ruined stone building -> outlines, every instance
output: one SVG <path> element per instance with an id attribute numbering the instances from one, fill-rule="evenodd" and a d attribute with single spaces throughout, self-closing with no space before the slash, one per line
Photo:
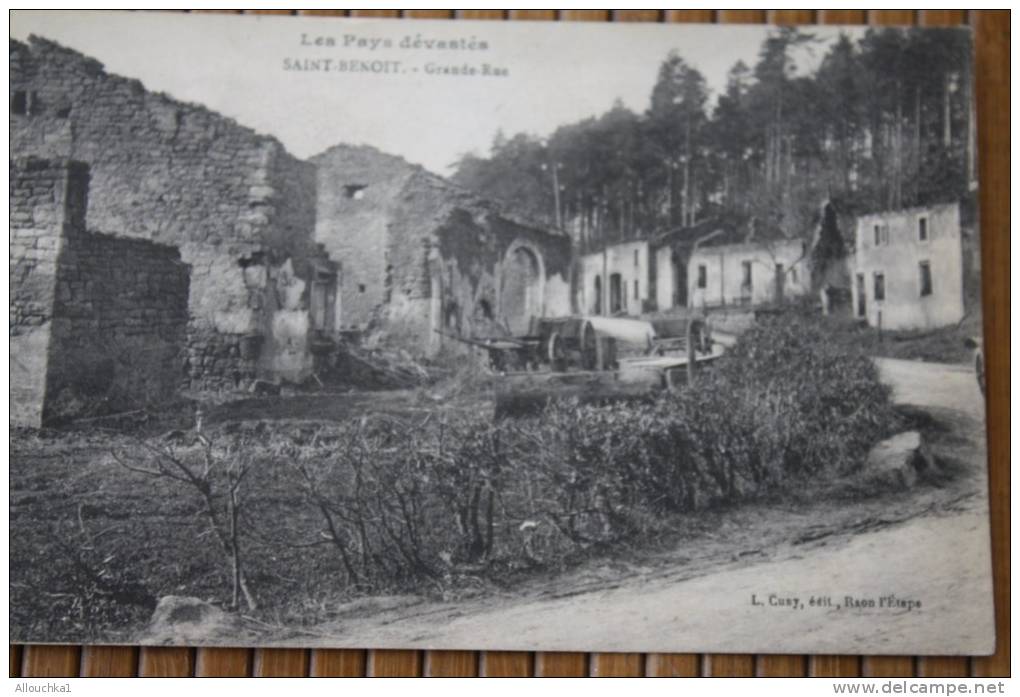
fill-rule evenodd
<path id="1" fill-rule="evenodd" d="M 322 269 L 333 278 L 332 266 L 314 245 L 315 197 L 315 166 L 292 157 L 277 140 L 259 134 L 209 110 L 146 91 L 140 82 L 106 73 L 99 62 L 35 36 L 26 43 L 10 41 L 10 117 L 11 155 L 59 158 L 87 163 L 91 174 L 87 219 L 90 228 L 173 247 L 191 269 L 187 333 L 180 369 L 183 386 L 201 391 L 244 388 L 257 378 L 300 380 L 312 369 L 309 293 L 304 291 Z"/>
<path id="2" fill-rule="evenodd" d="M 852 281 L 852 304 L 854 316 L 867 321 L 869 325 L 889 329 L 929 329 L 959 322 L 965 314 L 964 281 L 964 257 L 959 203 L 954 203 L 874 213 L 857 217 L 855 251 L 851 261 Z"/>
<path id="3" fill-rule="evenodd" d="M 10 341 L 11 423 L 34 426 L 85 411 L 84 397 L 92 401 L 88 408 L 155 402 L 170 397 L 180 385 L 179 351 L 185 337 L 188 320 L 189 267 L 182 262 L 176 248 L 145 240 L 94 233 L 86 229 L 89 172 L 84 163 L 23 157 L 10 162 Z"/>
<path id="4" fill-rule="evenodd" d="M 458 347 L 437 331 L 468 336 L 527 333 L 531 317 L 570 314 L 570 239 L 565 235 L 546 232 L 501 212 L 495 205 L 427 171 L 373 148 L 338 145 L 311 159 L 318 171 L 318 205 L 315 238 L 332 258 L 343 261 L 336 321 L 346 328 L 376 333 L 391 344 L 431 354 Z"/>
<path id="5" fill-rule="evenodd" d="M 570 312 L 570 240 L 502 214 L 496 206 L 418 167 L 371 149 L 338 146 L 307 162 L 293 157 L 281 143 L 207 109 L 147 91 L 140 82 L 107 73 L 99 62 L 43 38 L 31 37 L 28 42 L 10 41 L 11 227 L 12 321 L 12 369 L 24 373 L 11 393 L 25 418 L 11 421 L 36 425 L 53 413 L 54 399 L 71 406 L 87 393 L 94 402 L 119 393 L 140 400 L 165 396 L 170 385 L 200 393 L 245 390 L 260 380 L 298 382 L 308 379 L 345 328 L 425 355 L 451 348 L 434 329 L 463 334 L 526 333 L 531 317 Z M 107 333 L 104 351 L 112 355 L 161 356 L 151 386 L 132 385 L 135 368 L 91 370 L 95 384 L 76 384 L 77 394 L 58 378 L 69 360 L 100 353 L 100 344 L 73 328 L 74 340 L 64 341 L 65 308 L 92 328 L 126 323 L 135 327 L 171 314 L 179 324 L 181 296 L 186 300 L 183 329 Z M 139 274 L 114 274 L 107 285 L 94 278 L 104 263 L 116 270 L 123 259 L 137 261 Z M 169 288 L 168 307 L 156 306 L 149 295 Z"/>

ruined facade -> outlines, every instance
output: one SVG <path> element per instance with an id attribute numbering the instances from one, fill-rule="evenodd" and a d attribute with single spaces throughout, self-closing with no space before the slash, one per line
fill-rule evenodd
<path id="1" fill-rule="evenodd" d="M 850 262 L 852 274 L 852 304 L 854 316 L 867 321 L 869 325 L 889 329 L 928 329 L 956 323 L 964 317 L 964 262 L 959 203 L 881 212 L 859 216 L 856 225 L 855 252 Z"/>
<path id="2" fill-rule="evenodd" d="M 361 330 L 414 352 L 432 354 L 459 347 L 445 339 L 440 332 L 465 336 L 527 333 L 531 317 L 570 314 L 570 239 L 563 235 L 549 233 L 503 214 L 494 205 L 417 166 L 369 147 L 339 145 L 311 159 L 318 169 L 318 204 L 315 239 L 333 259 L 343 260 L 335 322 L 340 328 Z"/>
<path id="3" fill-rule="evenodd" d="M 209 110 L 146 91 L 139 82 L 106 73 L 100 63 L 36 36 L 26 43 L 10 41 L 11 156 L 59 157 L 88 163 L 92 175 L 87 217 L 90 228 L 175 247 L 191 269 L 187 337 L 179 366 L 182 386 L 203 390 L 243 389 L 257 378 L 301 381 L 313 367 L 310 344 L 314 339 L 310 286 L 323 269 L 329 279 L 336 273 L 314 245 L 315 166 L 292 157 L 277 140 L 259 134 Z"/>
<path id="4" fill-rule="evenodd" d="M 692 252 L 687 263 L 688 307 L 705 308 L 733 305 L 756 305 L 781 302 L 786 298 L 803 295 L 810 290 L 810 277 L 806 255 L 806 243 L 799 238 L 714 245 L 710 243 L 700 246 Z"/>
<path id="5" fill-rule="evenodd" d="M 626 314 L 636 316 L 650 309 L 649 300 L 655 292 L 655 269 L 652 265 L 653 249 L 648 241 L 641 240 L 621 243 L 608 246 L 602 251 L 585 255 L 581 259 L 581 275 L 579 304 L 585 313 L 596 315 L 606 314 L 603 309 L 607 309 L 610 315 Z"/>
<path id="6" fill-rule="evenodd" d="M 656 239 L 621 242 L 581 258 L 582 277 L 578 294 L 578 303 L 585 313 L 631 316 L 687 308 L 701 310 L 726 306 L 759 305 L 802 295 L 811 291 L 806 242 L 798 238 L 788 238 L 776 233 L 755 235 L 752 231 L 732 224 L 707 221 L 699 226 L 683 229 Z"/>
<path id="7" fill-rule="evenodd" d="M 83 163 L 35 158 L 19 158 L 10 162 L 10 267 L 11 281 L 10 328 L 11 424 L 34 426 L 99 410 L 113 410 L 152 405 L 168 398 L 180 386 L 179 355 L 185 341 L 188 318 L 189 269 L 175 248 L 144 240 L 93 233 L 86 229 L 89 172 Z"/>
<path id="8" fill-rule="evenodd" d="M 203 393 L 249 389 L 260 380 L 298 383 L 327 364 L 341 332 L 350 328 L 421 355 L 461 349 L 438 332 L 464 335 L 525 334 L 533 317 L 570 313 L 570 240 L 501 213 L 498 207 L 416 166 L 369 148 L 338 146 L 309 161 L 296 160 L 279 142 L 204 108 L 147 91 L 140 82 L 108 74 L 97 61 L 34 36 L 26 43 L 10 41 L 10 120 L 12 184 L 12 365 L 16 422 L 34 425 L 66 415 L 118 404 L 146 404 L 182 389 Z M 85 375 L 96 376 L 97 384 L 83 384 Z"/>

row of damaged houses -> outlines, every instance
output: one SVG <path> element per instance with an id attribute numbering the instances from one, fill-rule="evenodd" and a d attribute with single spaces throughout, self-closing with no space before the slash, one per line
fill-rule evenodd
<path id="1" fill-rule="evenodd" d="M 534 317 L 575 314 L 635 314 L 756 305 L 814 292 L 819 285 L 845 285 L 862 317 L 891 326 L 929 327 L 954 320 L 960 310 L 960 222 L 952 207 L 860 218 L 857 237 L 875 227 L 875 247 L 858 241 L 856 255 L 823 275 L 809 263 L 814 243 L 742 222 L 707 221 L 646 240 L 623 242 L 577 259 L 569 235 L 520 218 L 434 174 L 373 148 L 340 144 L 306 160 L 294 157 L 277 141 L 202 107 L 150 92 L 140 82 L 109 74 L 98 62 L 43 38 L 33 37 L 26 43 L 10 41 L 11 424 L 36 426 L 99 411 L 160 402 L 178 392 L 217 393 L 250 389 L 261 381 L 302 383 L 325 367 L 344 336 L 429 357 L 470 350 L 447 336 L 526 335 Z M 919 214 L 926 217 L 924 240 L 917 230 Z M 916 258 L 917 278 L 907 279 Z"/>
<path id="2" fill-rule="evenodd" d="M 11 353 L 12 424 L 36 426 L 94 411 L 163 400 L 178 391 L 217 392 L 249 389 L 259 381 L 300 383 L 314 374 L 346 330 L 390 341 L 420 356 L 463 348 L 443 345 L 443 331 L 487 334 L 491 326 L 520 331 L 532 316 L 570 312 L 570 239 L 503 213 L 499 207 L 399 158 L 369 148 L 340 145 L 305 161 L 292 156 L 280 143 L 205 108 L 148 91 L 140 82 L 107 73 L 99 62 L 45 39 L 33 36 L 26 42 L 10 41 Z"/>
<path id="3" fill-rule="evenodd" d="M 631 315 L 679 311 L 710 312 L 723 309 L 781 304 L 788 299 L 817 294 L 827 311 L 841 311 L 874 327 L 896 330 L 930 329 L 958 323 L 966 313 L 968 295 L 974 295 L 979 262 L 974 223 L 961 221 L 961 205 L 957 202 L 861 215 L 855 219 L 853 236 L 837 255 L 817 255 L 826 216 L 835 216 L 828 202 L 822 207 L 819 228 L 811 238 L 788 234 L 779 228 L 765 229 L 753 221 L 709 220 L 648 239 L 615 243 L 582 257 L 578 306 L 590 314 Z"/>

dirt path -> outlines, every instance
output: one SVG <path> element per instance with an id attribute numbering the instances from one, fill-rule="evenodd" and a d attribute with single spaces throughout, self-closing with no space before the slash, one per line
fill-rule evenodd
<path id="1" fill-rule="evenodd" d="M 410 597 L 371 599 L 348 608 L 341 620 L 289 639 L 289 643 L 405 647 L 555 650 L 719 652 L 857 652 L 896 654 L 990 653 L 993 633 L 982 400 L 971 371 L 959 366 L 878 359 L 883 378 L 893 386 L 895 401 L 936 411 L 952 432 L 945 449 L 971 471 L 958 491 L 915 492 L 834 512 L 825 509 L 744 511 L 718 520 L 719 529 L 705 533 L 692 548 L 675 550 L 665 559 L 639 567 L 622 562 L 581 570 L 515 595 L 440 603 Z"/>

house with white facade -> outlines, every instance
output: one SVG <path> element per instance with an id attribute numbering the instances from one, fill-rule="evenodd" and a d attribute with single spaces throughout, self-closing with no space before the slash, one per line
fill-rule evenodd
<path id="1" fill-rule="evenodd" d="M 811 281 L 808 265 L 808 244 L 800 238 L 788 238 L 775 230 L 767 232 L 731 223 L 705 222 L 650 240 L 620 242 L 582 257 L 578 301 L 581 311 L 588 314 L 631 315 L 682 308 L 703 310 L 726 306 L 749 306 L 775 302 L 809 292 Z"/>
<path id="2" fill-rule="evenodd" d="M 687 307 L 704 309 L 723 306 L 759 305 L 774 302 L 778 303 L 789 297 L 802 295 L 809 290 L 810 278 L 807 268 L 807 243 L 800 239 L 777 239 L 713 244 L 711 240 L 697 246 L 691 253 L 687 262 Z"/>
<path id="3" fill-rule="evenodd" d="M 945 204 L 874 213 L 857 217 L 855 232 L 855 252 L 851 260 L 853 313 L 855 317 L 866 320 L 870 326 L 899 330 L 929 329 L 959 322 L 964 317 L 964 266 L 959 203 Z"/>
<path id="4" fill-rule="evenodd" d="M 639 315 L 652 309 L 649 303 L 655 278 L 650 274 L 652 253 L 651 244 L 646 239 L 609 245 L 599 251 L 585 255 L 581 259 L 581 282 L 579 286 L 578 306 L 583 313 L 597 315 Z"/>

